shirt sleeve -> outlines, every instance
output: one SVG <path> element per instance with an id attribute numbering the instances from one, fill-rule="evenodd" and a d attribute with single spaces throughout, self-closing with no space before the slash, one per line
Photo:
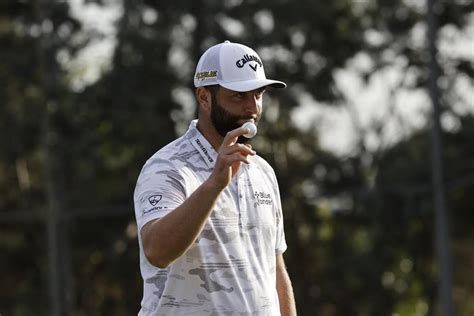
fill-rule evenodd
<path id="1" fill-rule="evenodd" d="M 145 224 L 150 221 L 164 216 L 183 203 L 186 197 L 184 179 L 179 173 L 178 169 L 167 160 L 156 159 L 147 163 L 143 168 L 137 181 L 134 196 L 135 214 L 139 232 Z"/>
<path id="2" fill-rule="evenodd" d="M 276 254 L 279 255 L 285 252 L 287 248 L 287 245 L 285 236 L 283 218 L 281 208 L 280 206 L 279 210 L 279 214 L 277 214 L 276 224 L 277 228 L 276 242 L 275 249 Z"/>
<path id="3" fill-rule="evenodd" d="M 276 221 L 276 233 L 275 252 L 277 256 L 285 252 L 287 248 L 287 246 L 284 229 L 284 223 L 283 216 L 282 207 L 279 189 L 278 182 L 274 173 L 273 174 L 273 180 L 275 184 L 276 207 L 276 215 L 275 213 Z"/>

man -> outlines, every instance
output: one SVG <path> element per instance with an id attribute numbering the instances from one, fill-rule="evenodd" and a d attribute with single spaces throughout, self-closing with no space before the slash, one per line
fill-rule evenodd
<path id="1" fill-rule="evenodd" d="M 262 63 L 257 53 L 247 46 L 226 41 L 210 48 L 203 54 L 197 66 L 194 82 L 199 109 L 198 119 L 192 122 L 186 134 L 161 149 L 146 162 L 139 176 L 134 196 L 135 212 L 139 232 L 140 266 L 144 284 L 144 294 L 139 315 L 296 315 L 293 292 L 282 255 L 286 248 L 280 199 L 277 182 L 273 169 L 245 141 L 244 135 L 250 130 L 240 126 L 246 122 L 258 123 L 262 113 L 262 99 L 266 86 L 282 88 L 286 86 L 283 82 L 266 79 Z"/>

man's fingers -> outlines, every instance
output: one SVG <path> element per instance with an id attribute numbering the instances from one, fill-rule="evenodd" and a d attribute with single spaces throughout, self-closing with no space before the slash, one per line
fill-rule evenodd
<path id="1" fill-rule="evenodd" d="M 223 155 L 230 155 L 235 153 L 239 153 L 245 155 L 254 155 L 257 153 L 253 150 L 252 150 L 251 146 L 242 144 L 234 144 L 234 145 L 227 147 L 225 147 L 220 150 L 220 154 Z"/>
<path id="2" fill-rule="evenodd" d="M 219 153 L 219 160 L 224 161 L 226 165 L 231 165 L 233 162 L 240 161 L 248 163 L 247 156 L 252 155 L 250 156 L 256 155 L 256 151 L 252 150 L 251 146 L 242 144 L 235 144 L 229 147 L 222 148 Z"/>
<path id="3" fill-rule="evenodd" d="M 249 130 L 246 128 L 240 127 L 238 128 L 233 130 L 227 133 L 222 143 L 222 147 L 225 147 L 233 145 L 237 140 L 238 137 L 243 135 L 247 133 Z"/>
<path id="4" fill-rule="evenodd" d="M 223 159 L 225 162 L 227 166 L 232 166 L 234 163 L 238 162 L 242 162 L 248 164 L 249 164 L 249 162 L 246 155 L 239 153 L 233 153 L 235 154 L 228 155 L 224 158 Z"/>

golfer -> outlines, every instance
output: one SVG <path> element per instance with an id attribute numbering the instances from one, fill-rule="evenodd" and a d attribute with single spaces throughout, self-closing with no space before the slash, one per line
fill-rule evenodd
<path id="1" fill-rule="evenodd" d="M 282 210 L 277 180 L 272 167 L 258 155 L 243 135 L 249 133 L 249 128 L 240 127 L 247 122 L 258 124 L 261 117 L 263 96 L 267 87 L 285 88 L 284 82 L 266 79 L 262 61 L 254 50 L 246 46 L 227 41 L 211 47 L 202 55 L 198 63 L 194 79 L 196 97 L 199 108 L 198 119 L 191 122 L 188 131 L 182 136 L 159 150 L 145 163 L 137 181 L 134 196 L 135 213 L 139 234 L 140 266 L 144 289 L 139 315 L 167 316 L 174 315 L 296 315 L 293 291 L 282 255 L 287 248 L 283 225 Z"/>

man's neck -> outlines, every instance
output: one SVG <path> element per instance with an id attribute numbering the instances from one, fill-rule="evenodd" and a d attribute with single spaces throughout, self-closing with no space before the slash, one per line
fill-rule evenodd
<path id="1" fill-rule="evenodd" d="M 221 136 L 210 122 L 207 124 L 204 122 L 198 119 L 197 125 L 196 126 L 199 131 L 207 140 L 216 151 L 217 153 L 221 146 L 223 139 L 223 137 Z"/>

